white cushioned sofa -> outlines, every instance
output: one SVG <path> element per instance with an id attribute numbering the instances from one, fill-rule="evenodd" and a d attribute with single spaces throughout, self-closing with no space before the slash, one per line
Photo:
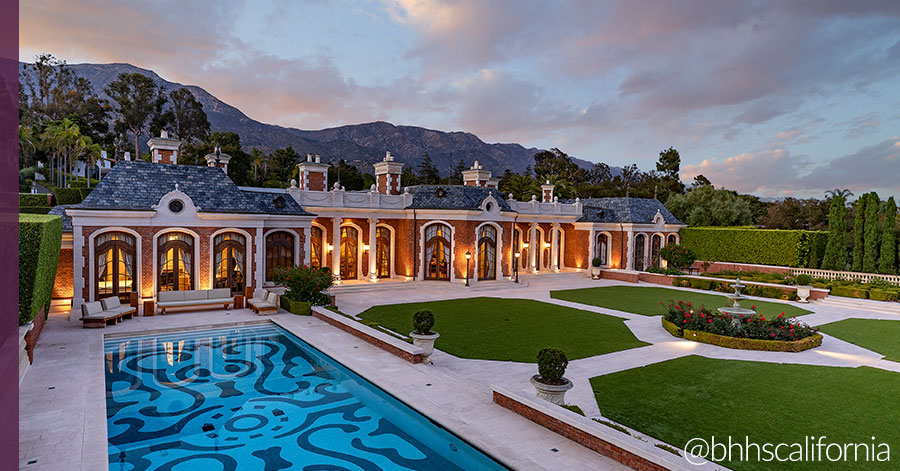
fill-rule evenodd
<path id="1" fill-rule="evenodd" d="M 220 289 L 200 290 L 174 291 L 163 291 L 158 294 L 157 299 L 157 306 L 164 315 L 168 309 L 177 308 L 192 308 L 206 306 L 222 305 L 226 309 L 234 305 L 234 299 L 229 288 L 218 288 Z"/>

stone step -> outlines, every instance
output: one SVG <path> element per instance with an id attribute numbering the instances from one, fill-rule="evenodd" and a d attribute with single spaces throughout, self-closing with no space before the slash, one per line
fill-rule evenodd
<path id="1" fill-rule="evenodd" d="M 829 296 L 829 297 L 821 300 L 815 301 L 815 305 L 827 306 L 859 311 L 883 313 L 900 315 L 900 304 L 887 302 Z"/>

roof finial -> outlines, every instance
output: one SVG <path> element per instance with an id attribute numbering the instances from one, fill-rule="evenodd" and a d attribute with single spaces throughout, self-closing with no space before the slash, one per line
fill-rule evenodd
<path id="1" fill-rule="evenodd" d="M 175 186 L 175 191 L 179 191 L 179 185 L 176 181 Z"/>

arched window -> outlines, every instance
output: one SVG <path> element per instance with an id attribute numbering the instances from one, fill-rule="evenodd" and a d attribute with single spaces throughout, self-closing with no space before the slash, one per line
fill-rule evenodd
<path id="1" fill-rule="evenodd" d="M 650 259 L 652 267 L 660 267 L 660 249 L 662 245 L 662 236 L 658 234 L 654 234 L 651 239 L 651 259 Z"/>
<path id="2" fill-rule="evenodd" d="M 293 266 L 294 252 L 294 235 L 285 231 L 278 231 L 269 234 L 266 238 L 266 281 L 272 281 L 277 270 Z"/>
<path id="3" fill-rule="evenodd" d="M 557 227 L 555 230 L 557 234 L 557 249 L 556 256 L 555 265 L 557 269 L 562 269 L 564 264 L 564 256 L 565 238 L 564 240 L 565 233 L 562 227 Z M 552 238 L 551 241 L 552 244 Z"/>
<path id="4" fill-rule="evenodd" d="M 323 232 L 321 228 L 313 225 L 310 232 L 311 236 L 311 243 L 310 266 L 315 267 L 319 267 L 323 266 L 322 260 L 324 258 L 322 253 L 323 243 Z"/>
<path id="5" fill-rule="evenodd" d="M 191 290 L 194 286 L 193 253 L 194 239 L 191 235 L 180 232 L 172 232 L 159 237 L 158 242 L 159 266 L 158 283 L 159 291 Z"/>
<path id="6" fill-rule="evenodd" d="M 358 262 L 357 258 L 358 254 L 358 233 L 357 228 L 346 226 L 341 228 L 340 257 L 340 275 L 342 279 L 356 279 L 358 276 L 357 272 Z"/>
<path id="7" fill-rule="evenodd" d="M 547 268 L 550 266 L 551 252 L 551 239 L 552 235 L 549 233 L 540 232 L 539 235 L 542 239 L 540 242 L 541 246 L 540 245 L 541 262 L 540 264 L 542 268 Z"/>
<path id="8" fill-rule="evenodd" d="M 493 226 L 485 225 L 480 228 L 478 236 L 478 250 L 477 275 L 479 280 L 483 280 L 496 279 L 496 273 L 495 269 L 496 261 L 496 230 Z"/>
<path id="9" fill-rule="evenodd" d="M 675 234 L 669 234 L 667 243 L 670 244 L 677 244 L 677 239 Z"/>
<path id="10" fill-rule="evenodd" d="M 600 258 L 601 262 L 601 266 L 607 266 L 609 263 L 608 257 L 609 251 L 609 236 L 604 233 L 598 233 L 596 237 L 595 250 L 594 258 Z"/>
<path id="11" fill-rule="evenodd" d="M 214 241 L 214 288 L 230 288 L 233 293 L 243 293 L 245 285 L 245 237 L 235 232 L 228 232 L 215 236 Z"/>
<path id="12" fill-rule="evenodd" d="M 518 262 L 520 268 L 523 269 L 525 268 L 525 262 L 527 258 L 527 254 L 523 247 L 522 240 L 522 234 L 518 227 L 514 228 L 513 245 L 513 251 L 514 263 Z M 518 259 L 515 259 L 515 254 L 518 253 L 519 255 Z"/>
<path id="13" fill-rule="evenodd" d="M 645 270 L 645 258 L 644 251 L 645 253 L 646 236 L 643 234 L 636 234 L 634 240 L 634 249 L 633 254 L 634 266 L 634 270 L 641 271 Z"/>
<path id="14" fill-rule="evenodd" d="M 130 293 L 136 290 L 134 283 L 135 267 L 135 236 L 121 232 L 108 232 L 100 235 L 95 239 L 95 261 L 96 299 L 112 296 L 117 296 L 123 301 L 129 301 Z"/>
<path id="15" fill-rule="evenodd" d="M 391 233 L 389 229 L 385 227 L 378 227 L 376 230 L 376 276 L 379 278 L 390 278 L 391 260 Z"/>
<path id="16" fill-rule="evenodd" d="M 425 278 L 432 280 L 450 280 L 451 256 L 451 244 L 450 242 L 451 232 L 450 228 L 442 224 L 432 224 L 426 228 L 425 243 L 425 260 L 426 268 Z"/>

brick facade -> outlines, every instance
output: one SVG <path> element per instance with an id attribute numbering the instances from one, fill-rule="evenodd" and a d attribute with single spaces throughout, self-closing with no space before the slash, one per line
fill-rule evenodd
<path id="1" fill-rule="evenodd" d="M 56 275 L 53 287 L 52 296 L 53 299 L 69 299 L 73 297 L 73 287 L 72 283 L 73 277 L 73 248 L 62 248 L 60 252 Z"/>

